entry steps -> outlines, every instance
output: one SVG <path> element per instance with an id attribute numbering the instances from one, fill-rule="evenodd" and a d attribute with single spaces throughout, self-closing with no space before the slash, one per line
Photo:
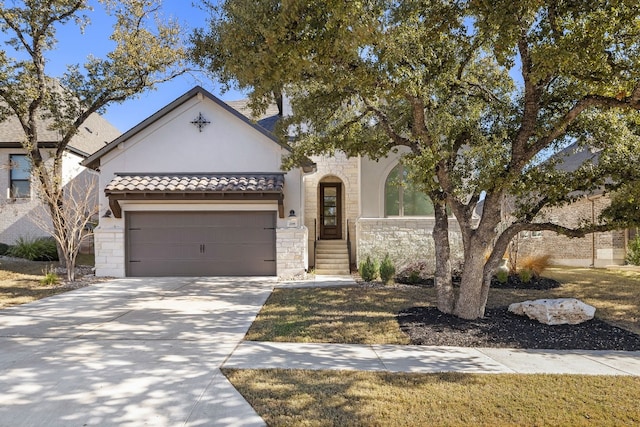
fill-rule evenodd
<path id="1" fill-rule="evenodd" d="M 316 243 L 316 256 L 315 275 L 350 275 L 349 258 L 347 244 L 345 240 L 318 240 Z"/>

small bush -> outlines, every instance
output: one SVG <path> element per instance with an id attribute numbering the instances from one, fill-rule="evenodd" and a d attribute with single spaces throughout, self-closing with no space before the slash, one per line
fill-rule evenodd
<path id="1" fill-rule="evenodd" d="M 59 278 L 57 274 L 52 269 L 48 268 L 42 272 L 46 275 L 39 282 L 43 285 L 54 285 L 58 283 L 59 282 Z"/>
<path id="2" fill-rule="evenodd" d="M 528 269 L 521 269 L 518 274 L 522 282 L 526 284 L 530 282 L 534 276 L 534 272 Z"/>
<path id="3" fill-rule="evenodd" d="M 551 255 L 542 255 L 540 256 L 531 256 L 523 258 L 519 263 L 520 270 L 528 270 L 532 274 L 536 276 L 540 276 L 551 264 Z"/>
<path id="4" fill-rule="evenodd" d="M 496 273 L 496 279 L 497 279 L 499 283 L 503 284 L 507 283 L 509 276 L 509 271 L 507 270 L 498 270 Z"/>
<path id="5" fill-rule="evenodd" d="M 360 275 L 364 281 L 369 282 L 377 279 L 378 273 L 378 268 L 377 264 L 373 262 L 369 256 L 367 256 L 366 260 L 360 264 L 360 270 L 359 268 Z"/>
<path id="6" fill-rule="evenodd" d="M 10 246 L 6 244 L 2 243 L 0 243 L 0 256 L 5 255 L 9 252 Z"/>
<path id="7" fill-rule="evenodd" d="M 628 253 L 626 259 L 629 264 L 636 265 L 640 265 L 640 235 L 637 235 L 634 239 L 629 242 L 628 249 Z"/>
<path id="8" fill-rule="evenodd" d="M 396 271 L 395 266 L 391 260 L 388 254 L 386 254 L 383 260 L 380 265 L 380 278 L 384 284 L 389 284 L 394 281 L 395 271 Z"/>
<path id="9" fill-rule="evenodd" d="M 420 274 L 420 272 L 416 270 L 413 270 L 409 272 L 409 276 L 407 278 L 407 282 L 412 285 L 418 284 L 419 283 L 421 279 Z"/>
<path id="10" fill-rule="evenodd" d="M 34 239 L 24 238 L 19 238 L 15 245 L 9 250 L 8 254 L 15 257 L 27 259 L 33 261 L 54 261 L 58 260 L 57 250 L 55 241 L 50 238 L 38 238 Z"/>

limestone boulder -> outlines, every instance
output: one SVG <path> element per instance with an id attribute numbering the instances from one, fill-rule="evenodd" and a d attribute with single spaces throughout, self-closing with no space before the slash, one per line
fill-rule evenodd
<path id="1" fill-rule="evenodd" d="M 567 324 L 579 324 L 594 318 L 596 308 L 574 298 L 560 298 L 558 299 L 543 299 L 511 304 L 508 308 L 509 311 L 515 314 L 528 317 L 544 324 L 552 325 Z"/>

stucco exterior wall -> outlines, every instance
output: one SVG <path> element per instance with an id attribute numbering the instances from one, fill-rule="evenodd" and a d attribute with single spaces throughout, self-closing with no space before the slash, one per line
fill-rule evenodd
<path id="1" fill-rule="evenodd" d="M 281 173 L 281 160 L 288 152 L 275 142 L 207 97 L 199 95 L 189 99 L 127 139 L 100 159 L 100 194 L 101 216 L 110 209 L 103 190 L 116 174 L 129 173 L 246 173 L 254 172 Z M 123 218 L 101 218 L 96 231 L 96 275 L 125 277 L 125 217 L 128 210 L 278 210 L 277 202 L 272 202 L 268 207 L 255 201 L 213 202 L 175 202 L 171 203 L 145 202 L 129 203 L 122 202 Z M 285 173 L 284 201 L 285 218 L 277 218 L 277 228 L 282 229 L 287 227 L 288 215 L 291 210 L 295 211 L 300 224 L 304 224 L 300 170 L 296 169 Z M 294 269 L 293 260 L 281 264 L 288 270 L 304 271 L 306 267 L 306 257 L 302 257 Z M 199 129 L 192 122 L 200 115 L 210 123 Z M 295 237 L 283 237 L 282 245 Z M 306 254 L 306 238 L 300 250 Z"/>
<path id="2" fill-rule="evenodd" d="M 541 255 L 550 255 L 554 264 L 561 265 L 585 267 L 603 267 L 609 265 L 624 265 L 626 254 L 625 230 L 616 230 L 611 232 L 589 234 L 582 238 L 570 238 L 548 231 L 537 233 L 526 232 L 519 235 L 516 240 L 518 247 L 518 257 Z M 570 205 L 546 211 L 543 217 L 560 224 L 571 227 L 578 226 L 581 221 L 596 219 L 601 212 L 611 202 L 607 196 L 599 197 L 583 198 Z"/>

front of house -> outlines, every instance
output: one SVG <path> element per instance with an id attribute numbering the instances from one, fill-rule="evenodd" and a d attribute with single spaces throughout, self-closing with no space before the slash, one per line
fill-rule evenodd
<path id="1" fill-rule="evenodd" d="M 402 149 L 376 162 L 365 157 L 346 157 L 343 153 L 312 158 L 313 166 L 283 171 L 280 165 L 290 149 L 279 142 L 267 128 L 277 120 L 276 115 L 257 123 L 200 87 L 196 87 L 89 157 L 83 164 L 100 172 L 101 219 L 95 231 L 96 275 L 117 277 L 246 275 L 275 276 L 285 279 L 301 277 L 314 266 L 318 274 L 349 274 L 349 264 L 355 264 L 369 256 L 380 261 L 387 253 L 398 267 L 419 260 L 433 260 L 433 206 L 426 196 L 412 187 L 400 162 Z M 450 222 L 450 237 L 454 259 L 461 256 L 462 244 L 458 226 L 453 217 Z"/>
<path id="2" fill-rule="evenodd" d="M 403 185 L 398 153 L 376 162 L 363 158 L 349 158 L 340 154 L 312 159 L 316 167 L 282 171 L 281 164 L 289 149 L 277 141 L 271 133 L 200 87 L 196 87 L 89 157 L 83 164 L 100 172 L 101 218 L 95 232 L 96 274 L 101 276 L 262 275 L 286 278 L 300 277 L 316 263 L 316 241 L 329 241 L 350 247 L 351 264 L 369 254 L 378 259 L 388 252 L 399 263 L 433 253 L 431 205 L 425 197 Z"/>

